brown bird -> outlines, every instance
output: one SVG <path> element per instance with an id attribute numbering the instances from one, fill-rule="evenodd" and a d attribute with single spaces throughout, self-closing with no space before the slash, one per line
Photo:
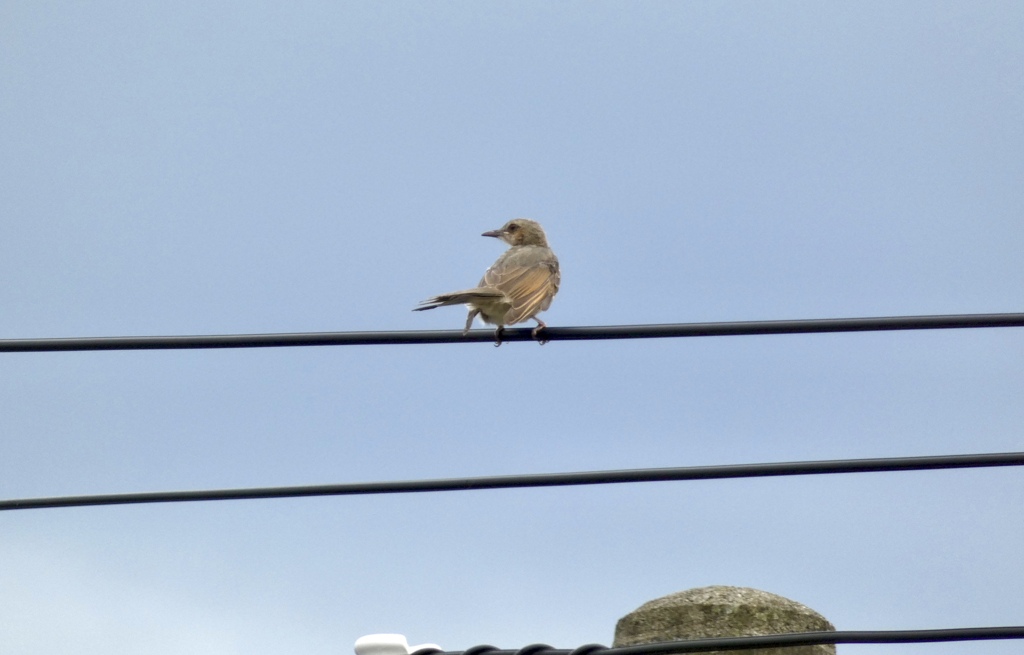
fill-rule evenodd
<path id="1" fill-rule="evenodd" d="M 478 315 L 487 323 L 496 325 L 496 345 L 500 345 L 504 326 L 517 324 L 532 319 L 538 323 L 532 334 L 534 338 L 540 340 L 538 334 L 547 325 L 535 315 L 548 309 L 559 287 L 560 275 L 558 259 L 548 245 L 544 231 L 537 222 L 522 217 L 508 221 L 501 229 L 485 232 L 481 235 L 498 238 L 511 246 L 487 270 L 476 288 L 439 295 L 423 301 L 413 311 L 421 311 L 443 306 L 465 304 L 470 308 L 463 334 L 468 333 L 474 319 Z"/>

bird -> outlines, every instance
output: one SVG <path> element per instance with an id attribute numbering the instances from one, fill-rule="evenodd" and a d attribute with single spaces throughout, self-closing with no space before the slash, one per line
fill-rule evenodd
<path id="1" fill-rule="evenodd" d="M 470 307 L 463 334 L 468 333 L 475 318 L 479 315 L 485 323 L 496 325 L 495 346 L 501 346 L 503 326 L 517 324 L 531 319 L 538 322 L 531 335 L 542 345 L 547 342 L 538 335 L 547 325 L 535 315 L 548 309 L 559 288 L 560 274 L 558 259 L 549 246 L 545 233 L 538 222 L 524 218 L 516 218 L 509 221 L 501 228 L 485 232 L 481 236 L 497 238 L 511 246 L 485 272 L 477 287 L 435 296 L 421 302 L 413 311 L 422 311 L 444 306 L 464 304 Z"/>

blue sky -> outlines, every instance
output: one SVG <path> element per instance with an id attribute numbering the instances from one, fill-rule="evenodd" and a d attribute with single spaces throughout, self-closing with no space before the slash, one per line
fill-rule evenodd
<path id="1" fill-rule="evenodd" d="M 556 326 L 1022 311 L 1024 303 L 1024 4 L 975 0 L 959 2 L 443 3 L 352 2 L 7 3 L 0 6 L 0 338 L 461 328 L 463 310 L 409 311 L 425 297 L 473 285 L 503 247 L 478 235 L 520 215 L 541 221 L 562 264 L 562 289 L 544 319 Z M 443 646 L 610 643 L 615 620 L 649 599 L 709 583 L 753 586 L 808 604 L 844 630 L 1023 624 L 1024 471 L 987 470 L 8 512 L 0 517 L 0 631 L 4 653 L 339 653 L 367 632 L 398 632 Z M 13 354 L 0 356 L 0 498 L 583 470 L 1024 450 L 1024 348 L 1020 329 L 534 344 L 527 343 L 211 351 Z M 917 646 L 928 654 L 1017 653 L 1019 643 Z M 892 648 L 847 645 L 841 652 L 884 653 Z"/>

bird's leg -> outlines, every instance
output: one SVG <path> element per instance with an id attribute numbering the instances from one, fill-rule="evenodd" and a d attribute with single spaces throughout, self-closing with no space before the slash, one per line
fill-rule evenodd
<path id="1" fill-rule="evenodd" d="M 502 325 L 498 325 L 495 331 L 495 347 L 500 347 L 502 344 L 502 337 L 504 326 Z"/>
<path id="2" fill-rule="evenodd" d="M 481 312 L 477 309 L 471 309 L 468 314 L 466 323 L 463 332 L 463 336 L 467 335 L 471 328 L 475 317 Z"/>
<path id="3" fill-rule="evenodd" d="M 534 339 L 538 341 L 539 345 L 542 346 L 549 342 L 547 339 L 539 338 L 539 332 L 547 327 L 545 323 L 538 318 L 534 317 L 533 319 L 539 324 L 533 330 L 531 334 Z"/>

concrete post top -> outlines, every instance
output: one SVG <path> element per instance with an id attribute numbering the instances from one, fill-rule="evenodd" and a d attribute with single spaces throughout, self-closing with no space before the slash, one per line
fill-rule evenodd
<path id="1" fill-rule="evenodd" d="M 618 621 L 613 646 L 617 647 L 664 641 L 721 637 L 750 636 L 813 631 L 834 631 L 835 627 L 822 616 L 804 605 L 778 595 L 747 587 L 709 586 L 682 591 L 647 602 Z M 747 652 L 765 655 L 776 652 L 792 655 L 804 654 L 827 655 L 836 652 L 833 644 L 783 649 L 760 649 Z"/>

